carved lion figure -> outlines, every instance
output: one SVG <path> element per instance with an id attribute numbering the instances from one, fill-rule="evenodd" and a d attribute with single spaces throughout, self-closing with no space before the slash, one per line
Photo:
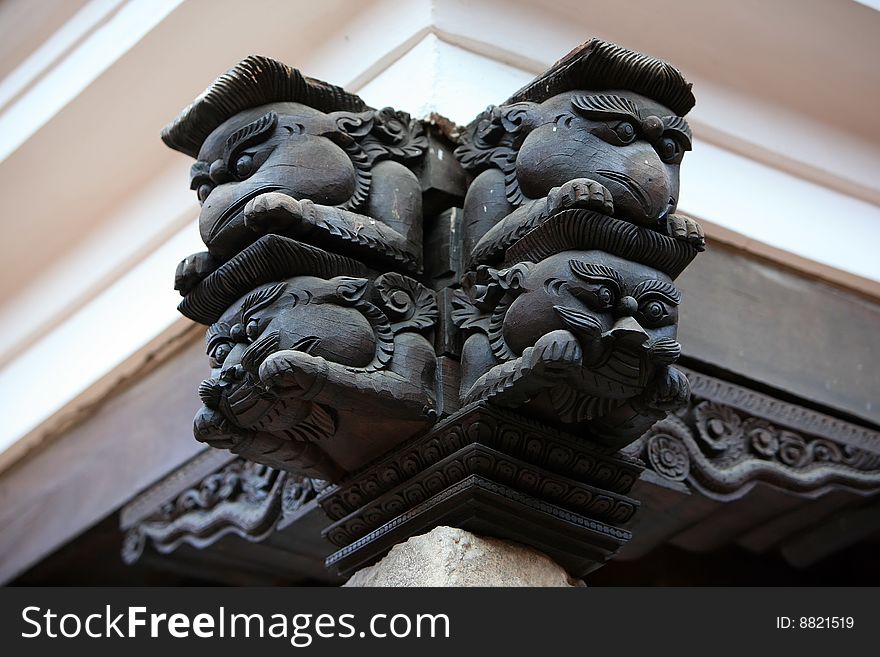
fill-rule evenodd
<path id="1" fill-rule="evenodd" d="M 356 257 L 381 269 L 421 270 L 422 252 L 421 188 L 417 177 L 405 164 L 424 155 L 428 142 L 420 123 L 389 107 L 378 111 L 366 106 L 360 98 L 337 87 L 304 76 L 297 71 L 266 57 L 250 56 L 222 75 L 162 132 L 166 144 L 197 159 L 191 169 L 191 185 L 202 207 L 198 224 L 207 252 L 192 254 L 178 265 L 174 286 L 185 295 L 216 268 L 263 235 L 273 232 Z"/>
<path id="2" fill-rule="evenodd" d="M 287 470 L 334 480 L 363 463 L 350 461 L 354 453 L 361 459 L 380 454 L 407 435 L 411 435 L 433 422 L 435 357 L 431 344 L 418 332 L 433 325 L 438 310 L 432 293 L 411 279 L 394 273 L 382 275 L 373 283 L 364 278 L 341 276 L 326 279 L 305 275 L 259 286 L 233 304 L 207 331 L 207 352 L 211 360 L 212 376 L 201 384 L 199 393 L 204 405 L 193 422 L 196 438 L 213 446 L 229 449 L 250 459 Z M 358 441 L 358 450 L 350 450 L 351 441 Z M 363 422 L 367 416 L 376 418 L 374 423 Z"/>
<path id="3" fill-rule="evenodd" d="M 644 229 L 587 210 L 571 210 L 550 219 L 516 244 L 502 267 L 481 266 L 465 279 L 465 291 L 455 299 L 454 321 L 469 334 L 462 350 L 462 403 L 484 400 L 510 407 L 527 407 L 531 413 L 552 422 L 580 425 L 608 446 L 621 447 L 635 439 L 669 411 L 685 403 L 689 392 L 686 376 L 672 366 L 682 352 L 676 338 L 680 292 L 671 280 L 694 253 L 670 238 L 658 235 L 651 238 Z"/>
<path id="4" fill-rule="evenodd" d="M 692 219 L 675 214 L 679 195 L 679 167 L 685 152 L 691 149 L 691 131 L 683 115 L 694 105 L 690 87 L 679 72 L 666 63 L 596 39 L 577 49 L 499 107 L 490 107 L 469 126 L 456 153 L 464 166 L 476 175 L 467 193 L 464 210 L 465 251 L 472 264 L 497 262 L 510 245 L 555 213 L 572 208 L 590 209 L 688 242 L 702 250 L 704 243 L 702 228 Z"/>

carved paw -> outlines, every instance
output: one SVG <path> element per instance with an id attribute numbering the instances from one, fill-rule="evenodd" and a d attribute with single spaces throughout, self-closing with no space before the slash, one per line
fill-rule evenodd
<path id="1" fill-rule="evenodd" d="M 311 398 L 320 390 L 328 375 L 328 364 L 326 360 L 320 357 L 312 356 L 303 352 L 287 350 L 278 352 L 266 358 L 259 367 L 259 377 L 261 382 L 269 390 L 287 397 Z"/>
<path id="2" fill-rule="evenodd" d="M 573 368 L 581 368 L 583 359 L 583 352 L 579 341 L 571 332 L 564 330 L 557 330 L 544 335 L 530 348 L 527 365 L 532 372 L 541 376 L 557 377 L 563 375 Z"/>
<path id="3" fill-rule="evenodd" d="M 194 438 L 199 441 L 219 449 L 230 449 L 236 442 L 229 429 L 228 421 L 221 413 L 203 406 L 194 418 L 193 427 Z"/>
<path id="4" fill-rule="evenodd" d="M 190 255 L 180 262 L 177 267 L 175 275 L 174 289 L 179 291 L 183 297 L 192 290 L 200 282 L 217 268 L 217 261 L 207 252 L 201 252 Z"/>
<path id="5" fill-rule="evenodd" d="M 247 203 L 244 210 L 244 217 L 245 225 L 253 230 L 266 233 L 289 230 L 301 224 L 305 216 L 305 209 L 302 202 L 287 195 L 279 192 L 269 192 L 256 197 Z"/>
<path id="6" fill-rule="evenodd" d="M 675 367 L 666 367 L 659 374 L 647 404 L 652 408 L 663 411 L 673 411 L 685 405 L 688 401 L 690 394 L 689 382 L 684 374 Z"/>
<path id="7" fill-rule="evenodd" d="M 701 251 L 705 249 L 705 237 L 703 229 L 696 220 L 682 215 L 670 214 L 667 218 L 667 231 L 670 236 L 676 239 L 683 240 L 688 242 Z"/>
<path id="8" fill-rule="evenodd" d="M 585 208 L 594 210 L 607 215 L 612 215 L 614 211 L 613 197 L 607 188 L 600 183 L 586 178 L 578 178 L 569 181 L 558 187 L 551 189 L 547 197 L 547 208 L 548 214 L 554 214 L 563 210 L 574 208 Z"/>

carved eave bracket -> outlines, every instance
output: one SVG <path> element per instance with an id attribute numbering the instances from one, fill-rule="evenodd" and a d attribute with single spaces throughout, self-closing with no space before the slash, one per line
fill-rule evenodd
<path id="1" fill-rule="evenodd" d="M 335 483 L 319 499 L 333 521 L 324 534 L 338 549 L 327 564 L 345 573 L 381 556 L 392 544 L 442 522 L 533 544 L 579 575 L 597 567 L 631 537 L 626 528 L 639 504 L 626 496 L 642 468 L 639 461 L 617 452 L 689 399 L 688 380 L 675 364 L 682 350 L 675 338 L 681 294 L 673 281 L 705 245 L 699 224 L 677 213 L 679 166 L 692 141 L 685 115 L 694 103 L 689 83 L 668 63 L 595 39 L 579 47 L 506 102 L 483 113 L 462 130 L 435 116 L 423 123 L 394 108 L 373 109 L 359 97 L 266 57 L 250 56 L 220 76 L 162 132 L 167 145 L 194 158 L 190 183 L 202 206 L 198 225 L 207 250 L 182 260 L 174 277 L 184 315 L 209 326 L 205 343 L 213 374 L 198 387 L 203 405 L 193 423 L 197 440 L 242 456 L 130 534 L 133 554 L 149 539 L 161 552 L 185 541 L 196 546 L 229 531 L 256 540 L 273 532 L 287 490 L 317 478 Z"/>

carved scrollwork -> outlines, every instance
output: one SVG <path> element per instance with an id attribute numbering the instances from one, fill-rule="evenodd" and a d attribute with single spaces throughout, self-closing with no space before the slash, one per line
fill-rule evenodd
<path id="1" fill-rule="evenodd" d="M 310 502 L 327 487 L 328 483 L 324 480 L 283 473 L 284 479 L 281 495 L 281 517 L 278 522 L 282 524 L 298 516 L 305 506 Z"/>
<path id="2" fill-rule="evenodd" d="M 694 407 L 694 413 L 699 434 L 708 449 L 718 454 L 726 454 L 729 459 L 737 459 L 744 451 L 742 418 L 732 409 L 723 405 L 703 402 Z"/>
<path id="3" fill-rule="evenodd" d="M 502 111 L 498 106 L 491 105 L 478 115 L 469 128 L 460 136 L 460 144 L 455 151 L 455 155 L 466 169 L 477 172 L 490 166 L 496 166 L 500 168 L 507 166 L 511 155 L 515 158 L 515 152 L 511 147 L 512 141 L 510 137 L 516 129 L 515 125 L 508 130 L 503 117 Z"/>
<path id="4" fill-rule="evenodd" d="M 375 286 L 387 315 L 392 318 L 391 329 L 395 333 L 405 330 L 422 330 L 430 328 L 436 323 L 439 313 L 435 293 L 411 278 L 395 273 L 389 273 L 378 277 L 375 282 Z"/>
<path id="5" fill-rule="evenodd" d="M 239 499 L 249 505 L 257 505 L 263 502 L 269 493 L 277 473 L 272 468 L 258 464 L 237 460 L 218 472 L 203 479 L 198 486 L 190 489 L 181 494 L 173 501 L 163 506 L 161 512 L 167 518 L 175 518 L 195 510 L 203 510 L 215 507 L 221 502 L 232 499 Z"/>
<path id="6" fill-rule="evenodd" d="M 461 135 L 460 144 L 455 150 L 455 155 L 465 169 L 477 173 L 491 167 L 499 169 L 504 175 L 506 196 L 509 202 L 516 207 L 527 200 L 520 187 L 516 172 L 516 160 L 521 139 L 520 132 L 528 124 L 530 111 L 534 104 L 529 103 L 519 103 L 502 107 L 491 105 L 475 119 Z"/>
<path id="7" fill-rule="evenodd" d="M 742 496 L 760 480 L 809 496 L 819 495 L 832 488 L 843 488 L 862 491 L 880 491 L 880 452 L 840 443 L 829 437 L 804 434 L 779 426 L 765 418 L 746 415 L 741 411 L 716 401 L 693 398 L 690 408 L 658 422 L 642 438 L 642 453 L 652 469 L 667 479 L 687 482 L 708 496 L 724 500 Z M 794 406 L 777 401 L 772 407 L 776 415 L 795 414 Z"/>
<path id="8" fill-rule="evenodd" d="M 352 162 L 355 173 L 355 189 L 350 199 L 337 207 L 354 211 L 361 210 L 369 198 L 372 181 L 372 166 L 380 161 L 388 159 L 403 163 L 422 157 L 426 151 L 428 142 L 424 127 L 421 122 L 413 120 L 408 113 L 386 107 L 378 111 L 372 110 L 360 113 L 336 112 L 330 115 L 335 119 L 335 130 L 323 134 L 345 150 Z"/>
<path id="9" fill-rule="evenodd" d="M 503 331 L 505 317 L 510 306 L 520 293 L 525 291 L 524 285 L 530 270 L 534 265 L 530 262 L 520 262 L 502 271 L 483 265 L 474 272 L 470 272 L 463 278 L 463 288 L 454 292 L 452 300 L 452 320 L 459 328 L 469 333 L 476 329 L 488 336 L 491 352 L 500 363 L 515 359 L 517 355 L 506 342 Z"/>
<path id="10" fill-rule="evenodd" d="M 492 310 L 496 307 L 503 294 L 498 286 L 494 286 L 485 279 L 489 268 L 482 268 L 476 272 L 469 272 L 463 279 L 463 289 L 457 290 L 453 293 L 451 318 L 455 325 L 465 332 L 475 329 L 488 332 L 488 323 Z"/>
<path id="11" fill-rule="evenodd" d="M 796 469 L 806 469 L 815 464 L 832 463 L 860 469 L 880 468 L 880 454 L 874 454 L 846 445 L 840 445 L 825 438 L 807 438 L 795 432 L 775 426 L 765 419 L 753 417 L 743 418 L 734 410 L 714 402 L 702 401 L 694 407 L 694 415 L 697 419 L 698 434 L 705 444 L 722 455 L 727 462 L 742 458 L 747 454 Z"/>
<path id="12" fill-rule="evenodd" d="M 216 472 L 209 475 L 162 506 L 158 510 L 129 529 L 124 539 L 122 553 L 125 563 L 135 563 L 148 545 L 160 553 L 167 554 L 185 543 L 200 549 L 207 547 L 226 535 L 233 534 L 251 542 L 259 542 L 273 532 L 281 519 L 297 512 L 326 486 L 325 482 L 287 473 L 260 464 L 237 458 Z"/>
<path id="13" fill-rule="evenodd" d="M 427 136 L 423 124 L 419 121 L 413 120 L 408 113 L 390 107 L 386 107 L 373 113 L 373 125 L 369 140 L 365 140 L 364 149 L 373 162 L 386 158 L 404 161 L 424 156 L 428 146 Z"/>

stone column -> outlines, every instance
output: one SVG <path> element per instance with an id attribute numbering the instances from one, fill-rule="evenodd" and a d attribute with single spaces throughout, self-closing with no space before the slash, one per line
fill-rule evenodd
<path id="1" fill-rule="evenodd" d="M 344 586 L 351 587 L 560 587 L 583 586 L 583 581 L 572 577 L 560 566 L 544 554 L 530 547 L 509 541 L 479 536 L 461 529 L 441 526 L 421 535 L 412 537 L 392 548 L 388 555 L 375 564 L 357 571 Z"/>

